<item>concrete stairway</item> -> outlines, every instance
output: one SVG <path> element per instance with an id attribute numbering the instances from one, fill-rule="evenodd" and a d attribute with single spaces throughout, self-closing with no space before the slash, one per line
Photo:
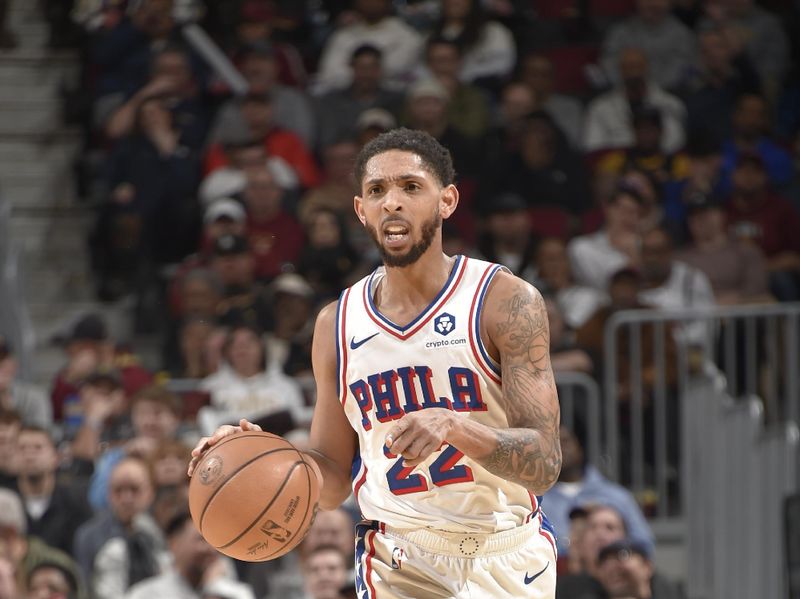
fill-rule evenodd
<path id="1" fill-rule="evenodd" d="M 99 310 L 108 316 L 112 330 L 122 335 L 126 319 L 118 307 L 103 307 L 94 302 L 86 243 L 87 234 L 93 218 L 91 211 L 76 200 L 71 168 L 81 147 L 79 131 L 62 126 L 60 87 L 74 82 L 78 74 L 78 59 L 76 53 L 50 50 L 46 47 L 48 28 L 37 9 L 37 3 L 26 0 L 15 0 L 10 9 L 10 27 L 19 39 L 19 47 L 12 51 L 0 52 L 0 185 L 4 198 L 11 203 L 11 241 L 20 250 L 22 283 L 37 343 L 33 372 L 34 380 L 47 383 L 63 359 L 59 350 L 50 346 L 49 342 L 55 332 L 65 329 L 78 315 L 91 310 Z"/>

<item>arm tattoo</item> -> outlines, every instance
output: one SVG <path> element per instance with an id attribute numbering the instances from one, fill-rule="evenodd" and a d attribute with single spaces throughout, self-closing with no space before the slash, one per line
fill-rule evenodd
<path id="1" fill-rule="evenodd" d="M 510 428 L 496 430 L 496 448 L 480 462 L 485 468 L 496 475 L 524 486 L 536 494 L 543 493 L 557 480 L 561 465 L 561 454 L 559 437 L 560 415 L 556 389 L 549 358 L 549 333 L 546 308 L 540 294 L 528 288 L 517 288 L 511 297 L 501 302 L 500 311 L 505 319 L 498 323 L 493 337 L 501 353 L 503 400 Z"/>

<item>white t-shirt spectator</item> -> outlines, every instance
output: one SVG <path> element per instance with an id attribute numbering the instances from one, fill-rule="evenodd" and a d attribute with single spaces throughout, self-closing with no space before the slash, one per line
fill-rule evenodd
<path id="1" fill-rule="evenodd" d="M 608 281 L 614 273 L 628 265 L 629 257 L 611 245 L 608 235 L 604 229 L 595 233 L 574 238 L 568 245 L 567 250 L 569 256 L 574 279 L 578 284 L 588 286 L 604 293 L 607 291 Z"/>

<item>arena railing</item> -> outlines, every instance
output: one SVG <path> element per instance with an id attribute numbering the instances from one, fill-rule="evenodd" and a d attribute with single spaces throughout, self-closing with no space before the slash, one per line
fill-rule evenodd
<path id="1" fill-rule="evenodd" d="M 576 417 L 581 418 L 586 430 L 586 456 L 589 462 L 605 471 L 606 456 L 601 452 L 601 412 L 600 389 L 598 382 L 588 374 L 577 372 L 557 372 L 555 376 L 561 410 L 561 424 L 572 431 Z"/>

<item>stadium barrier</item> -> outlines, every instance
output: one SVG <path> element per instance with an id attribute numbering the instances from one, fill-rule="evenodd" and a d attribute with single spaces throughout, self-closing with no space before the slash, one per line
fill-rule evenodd
<path id="1" fill-rule="evenodd" d="M 582 418 L 585 425 L 587 437 L 585 451 L 588 462 L 602 469 L 605 469 L 606 456 L 601 452 L 601 415 L 600 388 L 596 380 L 588 374 L 577 372 L 560 372 L 555 375 L 561 409 L 561 424 L 572 430 L 576 416 Z"/>

